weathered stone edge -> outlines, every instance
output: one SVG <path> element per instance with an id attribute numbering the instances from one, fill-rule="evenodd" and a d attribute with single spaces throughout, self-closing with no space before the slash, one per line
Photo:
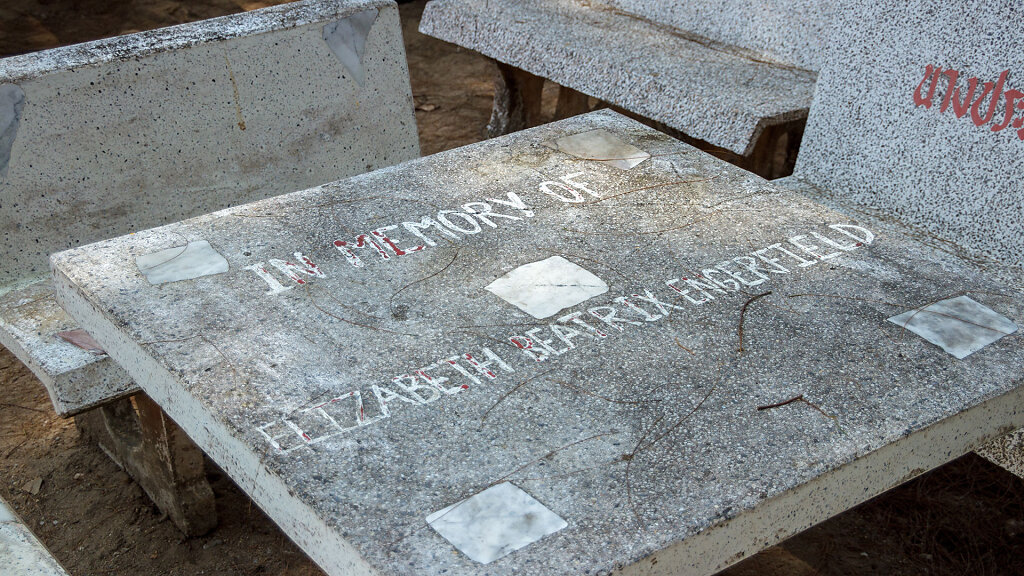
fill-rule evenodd
<path id="1" fill-rule="evenodd" d="M 14 83 L 56 72 L 115 61 L 125 61 L 142 58 L 159 53 L 192 47 L 197 45 L 303 26 L 344 17 L 363 10 L 395 6 L 394 0 L 304 0 L 242 13 L 104 39 L 0 59 L 0 83 Z"/>
<path id="2" fill-rule="evenodd" d="M 1024 425 L 1024 387 L 1017 386 L 1013 391 L 993 398 L 853 460 L 804 484 L 763 503 L 756 508 L 666 548 L 616 572 L 624 576 L 674 576 L 678 574 L 712 574 L 909 480 L 969 452 L 1006 433 L 1010 427 Z M 827 490 L 827 485 L 842 486 L 842 490 Z"/>
<path id="3" fill-rule="evenodd" d="M 313 510 L 307 506 L 283 480 L 263 466 L 258 455 L 232 434 L 223 424 L 213 417 L 183 388 L 174 375 L 161 366 L 146 350 L 109 321 L 98 307 L 57 267 L 53 267 L 55 290 L 58 302 L 96 338 L 119 364 L 138 382 L 145 382 L 143 389 L 253 500 L 276 523 L 330 576 L 376 576 L 380 573 L 367 563 L 352 544 L 342 538 L 338 529 L 331 526 Z"/>

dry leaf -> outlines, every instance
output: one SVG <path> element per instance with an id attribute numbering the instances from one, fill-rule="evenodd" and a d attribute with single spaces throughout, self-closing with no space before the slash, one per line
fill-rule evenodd
<path id="1" fill-rule="evenodd" d="M 37 495 L 41 488 L 43 481 L 42 477 L 36 477 L 36 478 L 28 482 L 22 486 L 22 490 L 33 495 Z"/>

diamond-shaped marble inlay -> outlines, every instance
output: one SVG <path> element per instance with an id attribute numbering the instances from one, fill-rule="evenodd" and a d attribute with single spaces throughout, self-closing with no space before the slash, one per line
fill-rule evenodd
<path id="1" fill-rule="evenodd" d="M 192 279 L 215 274 L 226 273 L 229 268 L 227 260 L 209 245 L 206 240 L 190 242 L 185 246 L 173 247 L 137 257 L 136 263 L 140 271 L 152 285 Z"/>
<path id="2" fill-rule="evenodd" d="M 534 317 L 539 319 L 551 316 L 566 308 L 573 306 L 608 291 L 608 285 L 592 273 L 560 256 L 554 256 L 547 259 L 520 266 L 489 284 L 486 289 Z"/>
<path id="3" fill-rule="evenodd" d="M 1014 333 L 1018 328 L 1014 322 L 966 296 L 960 296 L 944 300 L 888 318 L 889 321 L 917 334 L 930 342 L 939 346 L 958 359 L 962 359 L 1007 335 Z"/>
<path id="4" fill-rule="evenodd" d="M 567 522 L 515 485 L 506 482 L 491 487 L 465 500 L 428 515 L 426 522 L 443 537 L 474 561 L 486 564 L 503 557 L 567 526 Z"/>

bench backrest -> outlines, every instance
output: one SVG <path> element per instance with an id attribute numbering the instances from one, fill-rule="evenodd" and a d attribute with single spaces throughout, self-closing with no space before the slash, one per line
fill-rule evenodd
<path id="1" fill-rule="evenodd" d="M 45 274 L 52 252 L 278 194 L 295 191 L 417 157 L 419 150 L 407 67 L 396 4 L 390 0 L 313 0 L 0 60 L 0 282 L 0 286 Z"/>
<path id="2" fill-rule="evenodd" d="M 1020 28 L 1024 7 L 1018 0 L 985 0 L 967 8 L 966 3 L 925 0 L 903 3 L 856 1 L 838 14 L 829 61 L 821 72 L 796 168 L 796 175 L 841 200 L 866 206 L 953 242 L 975 255 L 1021 266 L 1024 262 L 1024 52 L 1024 29 Z"/>
<path id="3" fill-rule="evenodd" d="M 822 64 L 821 59 L 836 2 L 828 0 L 704 0 L 699 2 L 654 0 L 602 0 L 603 4 L 650 21 L 703 37 L 714 42 L 746 49 L 765 60 L 787 64 L 810 70 L 819 70 Z"/>

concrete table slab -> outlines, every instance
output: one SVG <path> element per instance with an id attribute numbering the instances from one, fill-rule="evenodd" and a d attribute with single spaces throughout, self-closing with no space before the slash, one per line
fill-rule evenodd
<path id="1" fill-rule="evenodd" d="M 76 327 L 53 302 L 38 301 L 28 309 L 25 304 L 48 290 L 46 259 L 51 252 L 274 195 L 293 191 L 417 157 L 419 149 L 397 7 L 387 0 L 332 0 L 299 2 L 209 20 L 54 49 L 0 60 L 0 254 L 0 292 L 8 293 L 0 305 L 0 340 L 36 373 L 48 389 L 59 414 L 71 415 L 138 389 L 117 366 L 58 339 L 55 332 Z"/>
<path id="2" fill-rule="evenodd" d="M 680 29 L 595 4 L 591 7 L 572 0 L 538 0 L 478 2 L 474 0 L 434 0 L 428 4 L 419 27 L 423 33 L 466 47 L 504 63 L 613 104 L 741 155 L 749 155 L 764 128 L 805 117 L 814 91 L 815 73 L 785 60 L 761 61 L 750 51 L 711 42 Z"/>
<path id="3" fill-rule="evenodd" d="M 5 576 L 67 576 L 67 573 L 21 520 L 16 515 L 4 500 L 0 498 L 0 565 Z"/>
<path id="4" fill-rule="evenodd" d="M 59 300 L 213 459 L 329 574 L 577 574 L 584 573 L 709 574 L 1024 423 L 1020 332 L 1004 336 L 960 360 L 886 318 L 962 294 L 1019 325 L 1024 315 L 1020 293 L 989 279 L 961 260 L 823 207 L 618 115 L 602 111 L 334 183 L 56 254 L 52 261 Z M 568 525 L 485 565 L 472 561 L 426 524 L 428 516 L 508 481 Z M 229 272 L 152 285 L 136 267 L 136 257 L 204 240 L 229 262 Z M 629 170 L 554 150 L 548 143 L 600 128 L 651 156 Z M 574 265 L 518 283 L 522 293 L 555 291 L 561 310 L 540 320 L 486 287 L 496 280 L 555 256 Z M 562 298 L 567 284 L 578 302 Z M 598 292 L 589 274 L 608 287 Z"/>

